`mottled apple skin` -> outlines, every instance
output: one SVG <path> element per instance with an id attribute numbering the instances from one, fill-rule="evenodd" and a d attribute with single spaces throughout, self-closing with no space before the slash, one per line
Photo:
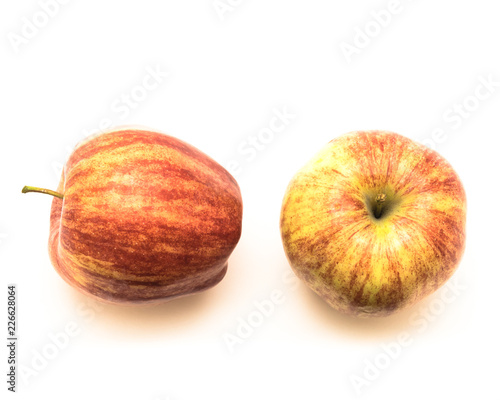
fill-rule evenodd
<path id="1" fill-rule="evenodd" d="M 168 135 L 144 130 L 124 129 L 103 134 L 79 145 L 67 161 L 58 189 L 64 195 L 64 199 L 54 198 L 52 203 L 49 245 L 50 258 L 56 270 L 69 284 L 82 292 L 105 302 L 121 304 L 155 303 L 205 290 L 217 284 L 225 276 L 229 257 L 239 240 L 242 226 L 242 199 L 237 182 L 225 169 L 209 157 L 192 146 Z"/>
<path id="2" fill-rule="evenodd" d="M 412 305 L 435 291 L 450 278 L 458 266 L 465 246 L 466 198 L 460 179 L 447 161 L 436 152 L 398 134 L 382 131 L 350 132 L 331 141 L 305 166 L 297 173 L 288 186 L 283 202 L 280 223 L 283 245 L 290 264 L 297 276 L 330 305 L 343 313 L 358 316 L 386 316 Z M 392 210 L 383 218 L 377 219 L 369 211 L 368 203 L 379 193 L 386 193 L 393 202 Z"/>

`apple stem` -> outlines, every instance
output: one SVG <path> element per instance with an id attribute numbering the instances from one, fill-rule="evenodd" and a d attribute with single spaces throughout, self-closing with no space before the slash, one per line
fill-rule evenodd
<path id="1" fill-rule="evenodd" d="M 22 190 L 22 193 L 36 192 L 41 193 L 48 194 L 58 198 L 63 199 L 64 195 L 58 192 L 47 189 L 29 186 L 24 186 Z"/>
<path id="2" fill-rule="evenodd" d="M 376 205 L 375 214 L 374 212 L 375 218 L 379 219 L 381 217 L 383 209 L 384 204 L 386 200 L 386 194 L 380 193 L 382 194 L 378 194 L 375 199 Z"/>

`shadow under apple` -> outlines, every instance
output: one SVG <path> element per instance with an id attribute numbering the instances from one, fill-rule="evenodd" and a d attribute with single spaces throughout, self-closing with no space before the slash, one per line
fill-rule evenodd
<path id="1" fill-rule="evenodd" d="M 304 304 L 304 308 L 308 311 L 308 318 L 314 320 L 313 324 L 319 324 L 324 329 L 329 330 L 338 335 L 353 341 L 377 342 L 381 340 L 392 339 L 402 333 L 414 330 L 415 328 L 412 324 L 412 318 L 421 310 L 425 308 L 432 300 L 434 296 L 430 296 L 413 306 L 386 317 L 360 318 L 341 313 L 330 306 L 315 293 L 303 284 L 300 284 L 296 290 L 296 294 Z"/>
<path id="2" fill-rule="evenodd" d="M 219 295 L 215 287 L 202 292 L 173 299 L 164 303 L 127 306 L 104 303 L 90 298 L 76 291 L 72 291 L 71 297 L 76 308 L 93 315 L 91 319 L 87 318 L 88 324 L 105 333 L 112 334 L 119 333 L 119 337 L 136 338 L 141 341 L 146 337 L 167 337 L 171 335 L 176 335 L 185 330 L 189 329 L 211 314 L 211 309 L 216 312 Z"/>

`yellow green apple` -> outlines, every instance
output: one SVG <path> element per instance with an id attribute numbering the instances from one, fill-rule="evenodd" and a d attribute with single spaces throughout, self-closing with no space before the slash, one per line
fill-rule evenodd
<path id="1" fill-rule="evenodd" d="M 386 316 L 412 305 L 435 291 L 449 279 L 458 267 L 465 245 L 466 199 L 464 188 L 457 174 L 449 163 L 435 151 L 398 134 L 384 131 L 358 131 L 346 134 L 331 141 L 293 177 L 286 191 L 282 206 L 280 224 L 282 239 L 286 255 L 293 270 L 309 287 L 335 309 L 356 316 Z"/>

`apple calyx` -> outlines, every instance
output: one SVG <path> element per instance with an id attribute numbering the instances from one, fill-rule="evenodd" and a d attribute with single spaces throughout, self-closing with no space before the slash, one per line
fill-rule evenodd
<path id="1" fill-rule="evenodd" d="M 384 209 L 384 205 L 386 201 L 387 197 L 386 194 L 380 193 L 375 198 L 375 204 L 376 202 L 374 213 L 374 217 L 379 220 L 382 216 Z"/>
<path id="2" fill-rule="evenodd" d="M 34 192 L 46 194 L 62 199 L 64 198 L 64 195 L 58 192 L 52 190 L 35 187 L 29 186 L 24 186 L 21 193 L 25 193 Z"/>

